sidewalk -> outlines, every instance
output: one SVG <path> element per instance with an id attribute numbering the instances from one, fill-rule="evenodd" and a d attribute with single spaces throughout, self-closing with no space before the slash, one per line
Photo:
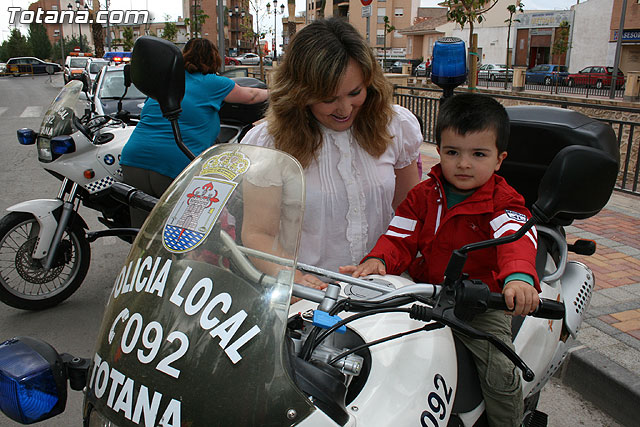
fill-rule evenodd
<path id="1" fill-rule="evenodd" d="M 597 244 L 597 252 L 591 256 L 581 256 L 570 253 L 570 259 L 582 262 L 594 272 L 596 282 L 595 288 L 585 320 L 578 334 L 578 340 L 571 342 L 571 350 L 560 371 L 556 374 L 565 383 L 619 422 L 625 425 L 638 425 L 637 415 L 640 407 L 640 197 L 614 192 L 606 207 L 594 217 L 577 221 L 565 228 L 568 241 L 572 242 L 579 238 L 594 240 Z M 439 159 L 434 145 L 424 143 L 421 148 L 423 167 L 423 177 Z"/>

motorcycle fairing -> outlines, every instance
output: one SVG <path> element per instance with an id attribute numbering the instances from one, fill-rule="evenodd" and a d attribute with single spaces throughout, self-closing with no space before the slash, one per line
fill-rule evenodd
<path id="1" fill-rule="evenodd" d="M 96 411 L 116 425 L 173 425 L 210 426 L 293 425 L 310 415 L 316 409 L 295 385 L 285 367 L 285 332 L 293 278 L 290 272 L 295 266 L 304 201 L 302 169 L 294 159 L 283 153 L 261 147 L 220 145 L 210 149 L 194 160 L 166 191 L 143 226 L 115 283 L 106 308 L 87 384 L 85 415 Z M 165 250 L 162 237 L 164 225 L 189 184 L 201 176 L 203 164 L 213 156 L 238 151 L 251 160 L 251 168 L 233 180 L 237 187 L 223 206 L 227 215 L 219 215 L 211 231 L 199 246 L 188 252 L 174 253 Z M 289 267 L 281 267 L 280 273 L 254 279 L 231 262 L 221 234 L 240 244 L 245 192 L 255 182 L 266 185 L 259 177 L 277 177 L 287 195 L 287 221 L 282 221 L 275 238 L 282 247 L 293 248 L 287 257 Z M 219 174 L 209 174 L 208 178 L 229 179 Z"/>

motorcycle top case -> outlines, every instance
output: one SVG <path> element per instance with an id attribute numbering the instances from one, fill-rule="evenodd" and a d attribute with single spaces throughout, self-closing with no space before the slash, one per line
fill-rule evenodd
<path id="1" fill-rule="evenodd" d="M 245 125 L 251 124 L 263 118 L 269 103 L 264 102 L 253 104 L 247 104 L 231 103 L 225 102 L 222 106 L 219 112 L 221 122 L 229 123 L 230 121 L 239 123 Z M 237 77 L 232 79 L 238 85 L 244 87 L 260 88 L 265 89 L 267 88 L 266 84 L 260 80 L 249 77 Z"/>
<path id="2" fill-rule="evenodd" d="M 599 149 L 606 153 L 619 164 L 619 151 L 616 137 L 612 127 L 605 123 L 568 109 L 543 106 L 515 106 L 506 108 L 510 121 L 510 136 L 507 150 L 508 154 L 498 173 L 525 198 L 526 204 L 529 208 L 538 199 L 538 186 L 547 168 L 558 152 L 568 146 L 578 145 Z M 560 215 L 553 221 L 566 226 L 576 219 L 588 218 L 592 213 L 586 214 Z M 584 188 L 584 197 L 589 197 L 590 188 Z"/>

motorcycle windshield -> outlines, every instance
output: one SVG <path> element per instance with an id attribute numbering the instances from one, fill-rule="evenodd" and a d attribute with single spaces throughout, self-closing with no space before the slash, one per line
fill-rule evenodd
<path id="1" fill-rule="evenodd" d="M 109 297 L 89 375 L 85 413 L 91 425 L 238 426 L 293 425 L 308 416 L 315 408 L 295 385 L 288 363 L 285 334 L 304 206 L 304 181 L 300 164 L 287 154 L 263 147 L 231 144 L 214 146 L 192 162 L 165 192 L 141 229 Z"/>
<path id="2" fill-rule="evenodd" d="M 50 143 L 51 138 L 62 135 L 71 135 L 73 132 L 72 127 L 74 111 L 77 105 L 83 86 L 81 81 L 73 80 L 65 85 L 50 105 L 45 114 L 38 134 L 37 141 L 38 155 L 40 160 L 45 161 L 53 161 Z"/>

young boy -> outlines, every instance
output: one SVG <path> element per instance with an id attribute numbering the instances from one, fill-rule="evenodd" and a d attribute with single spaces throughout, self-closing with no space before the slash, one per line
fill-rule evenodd
<path id="1" fill-rule="evenodd" d="M 446 266 L 452 251 L 466 244 L 512 234 L 530 217 L 522 196 L 496 174 L 507 154 L 506 150 L 509 136 L 509 118 L 501 104 L 489 97 L 475 94 L 461 94 L 446 100 L 441 107 L 436 125 L 436 141 L 441 160 L 429 173 L 430 178 L 413 188 L 399 207 L 385 234 L 379 238 L 374 248 L 358 266 L 341 266 L 340 271 L 357 277 L 372 274 L 400 274 L 407 270 L 414 281 L 437 284 L 442 282 Z M 469 253 L 464 272 L 488 285 L 492 292 L 502 292 L 512 315 L 525 315 L 537 309 L 539 285 L 535 269 L 537 232 L 533 229 L 516 242 Z M 500 351 L 486 341 L 470 339 L 457 335 L 473 353 L 479 375 L 490 426 L 520 426 L 523 411 L 523 401 L 519 371 Z M 502 311 L 490 310 L 476 317 L 470 324 L 476 328 L 493 334 L 513 348 L 511 340 L 511 317 Z"/>

